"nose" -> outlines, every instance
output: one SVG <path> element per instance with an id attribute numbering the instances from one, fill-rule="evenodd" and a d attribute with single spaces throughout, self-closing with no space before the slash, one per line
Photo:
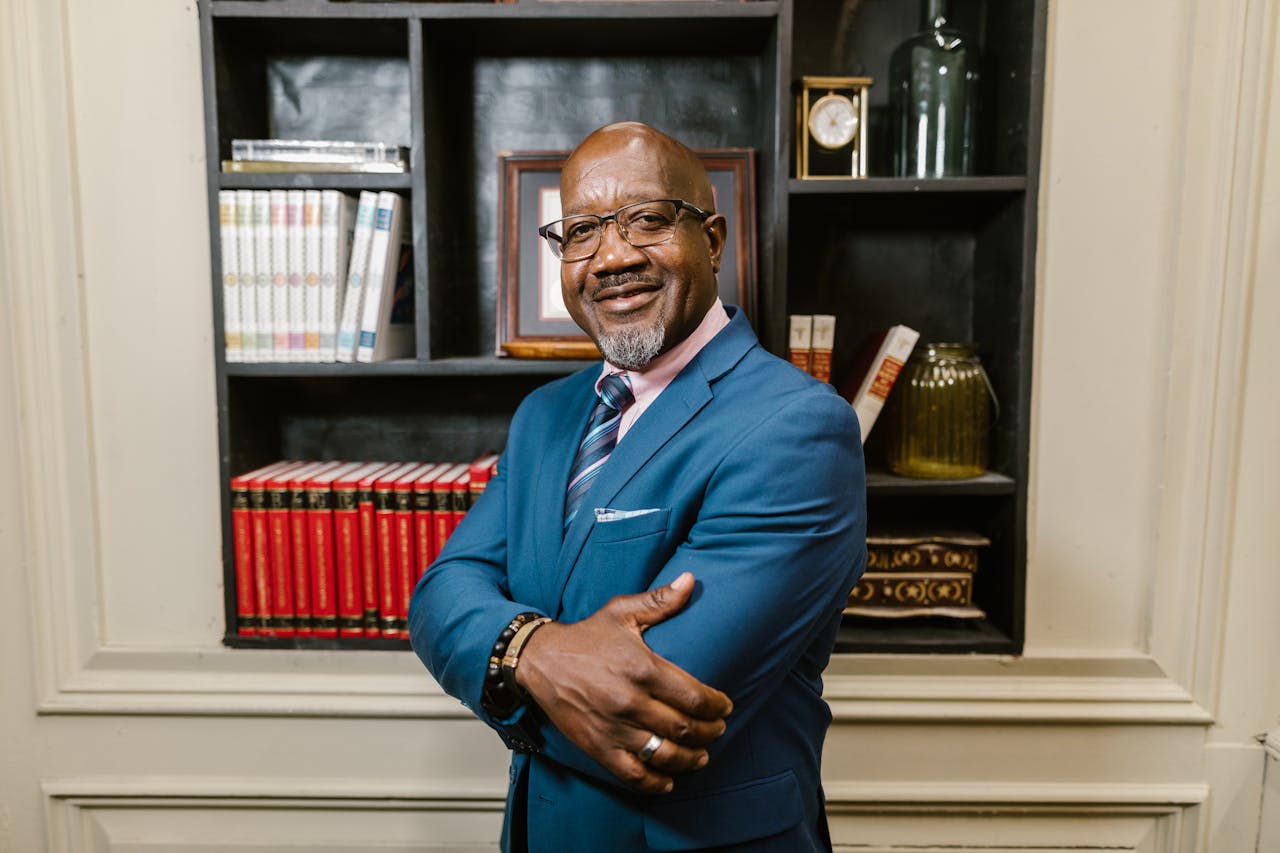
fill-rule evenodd
<path id="1" fill-rule="evenodd" d="M 639 249 L 631 244 L 621 233 L 621 228 L 615 219 L 605 221 L 602 225 L 599 247 L 591 259 L 591 273 L 598 275 L 607 274 L 631 268 L 646 262 L 647 258 Z"/>

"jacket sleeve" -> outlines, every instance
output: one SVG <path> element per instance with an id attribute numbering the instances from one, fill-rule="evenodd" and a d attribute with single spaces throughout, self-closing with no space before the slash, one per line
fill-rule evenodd
<path id="1" fill-rule="evenodd" d="M 653 582 L 653 586 L 669 583 L 685 571 L 694 573 L 697 583 L 693 600 L 682 613 L 646 631 L 645 640 L 654 651 L 700 680 L 727 693 L 735 704 L 726 733 L 709 747 L 712 755 L 730 745 L 735 736 L 837 617 L 865 565 L 866 504 L 862 448 L 856 418 L 848 404 L 833 393 L 799 393 L 724 452 L 706 488 L 704 500 L 688 536 Z M 621 788 L 621 783 L 544 721 L 543 738 L 547 757 Z M 814 667 L 824 665 L 830 649 L 822 649 Z"/>

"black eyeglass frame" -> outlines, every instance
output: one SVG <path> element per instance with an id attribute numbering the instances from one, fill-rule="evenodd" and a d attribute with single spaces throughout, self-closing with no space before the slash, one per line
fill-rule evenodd
<path id="1" fill-rule="evenodd" d="M 704 221 L 714 215 L 716 211 L 706 211 L 681 199 L 651 199 L 622 206 L 611 213 L 603 216 L 592 214 L 580 214 L 555 220 L 539 227 L 537 232 L 552 248 L 552 253 L 560 261 L 566 263 L 589 259 L 598 251 L 603 238 L 605 224 L 612 220 L 618 228 L 619 233 L 629 244 L 638 248 L 645 248 L 667 242 L 674 236 L 680 213 L 687 210 Z M 640 244 L 635 243 L 616 217 L 623 211 L 634 207 L 657 203 L 670 203 L 676 206 L 676 220 L 673 224 L 672 233 L 663 238 L 650 243 Z M 568 220 L 576 220 L 594 217 L 599 223 L 599 232 L 597 244 L 591 252 L 585 255 L 569 258 L 557 253 L 555 247 L 560 243 L 549 234 L 551 228 Z"/>

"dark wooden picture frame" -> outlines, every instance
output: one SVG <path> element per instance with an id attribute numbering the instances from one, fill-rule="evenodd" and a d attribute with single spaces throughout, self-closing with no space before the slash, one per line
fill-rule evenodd
<path id="1" fill-rule="evenodd" d="M 536 232 L 539 226 L 559 217 L 559 177 L 568 151 L 510 152 L 499 156 L 498 277 L 496 304 L 496 355 L 523 358 L 599 358 L 596 347 L 567 314 L 559 297 L 559 265 Z M 719 295 L 724 303 L 740 306 L 750 318 L 754 316 L 757 281 L 757 255 L 754 148 L 730 148 L 698 150 L 711 181 L 718 211 L 728 218 L 728 236 L 718 277 Z"/>

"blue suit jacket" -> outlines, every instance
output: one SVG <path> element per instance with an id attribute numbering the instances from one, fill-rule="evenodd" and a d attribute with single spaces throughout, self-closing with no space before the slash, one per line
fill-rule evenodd
<path id="1" fill-rule="evenodd" d="M 529 851 L 748 850 L 828 850 L 819 771 L 821 747 L 831 718 L 820 687 L 846 597 L 865 566 L 865 481 L 857 422 L 850 406 L 830 389 L 761 348 L 739 311 L 628 430 L 601 472 L 572 525 L 561 535 L 567 476 L 592 402 L 597 367 L 551 383 L 531 393 L 515 413 L 500 470 L 417 585 L 409 611 L 413 646 L 442 687 L 506 737 L 503 723 L 486 715 L 479 700 L 490 648 L 515 614 L 533 609 L 567 623 L 588 617 L 615 595 L 643 591 L 691 570 L 697 579 L 693 600 L 682 613 L 646 631 L 645 640 L 657 653 L 730 696 L 735 706 L 724 735 L 711 745 L 707 768 L 678 777 L 674 793 L 658 797 L 633 794 L 532 709 L 528 713 L 543 742 L 542 752 L 514 754 L 503 849 L 525 833 L 509 825 L 513 814 L 527 811 Z M 598 523 L 593 508 L 656 511 Z"/>

